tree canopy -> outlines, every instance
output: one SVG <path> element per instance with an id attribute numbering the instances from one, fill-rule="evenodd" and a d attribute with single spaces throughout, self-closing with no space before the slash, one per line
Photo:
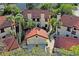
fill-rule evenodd
<path id="1" fill-rule="evenodd" d="M 60 9 L 61 14 L 70 14 L 71 16 L 72 12 L 72 10 L 76 7 L 72 5 L 74 4 L 61 4 Z"/>
<path id="2" fill-rule="evenodd" d="M 33 9 L 34 7 L 33 3 L 27 3 L 26 6 L 27 9 Z"/>
<path id="3" fill-rule="evenodd" d="M 3 15 L 8 14 L 8 15 L 11 14 L 15 15 L 19 13 L 20 13 L 20 9 L 15 5 L 12 5 L 10 4 L 5 6 Z"/>
<path id="4" fill-rule="evenodd" d="M 72 15 L 74 13 L 72 11 L 75 7 L 75 5 L 71 4 L 57 4 L 55 5 L 51 3 L 43 3 L 45 4 L 41 4 L 40 9 L 47 10 L 49 10 L 54 13 L 52 14 L 56 16 L 58 13 L 64 14 L 67 14 Z"/>
<path id="5" fill-rule="evenodd" d="M 51 10 L 52 6 L 52 4 L 46 3 L 42 4 L 40 7 L 40 9 L 47 10 Z"/>
<path id="6" fill-rule="evenodd" d="M 26 27 L 31 29 L 32 28 L 36 26 L 36 23 L 34 21 L 30 20 L 28 20 L 26 24 L 27 24 Z"/>
<path id="7" fill-rule="evenodd" d="M 52 32 L 55 32 L 56 31 L 56 27 L 60 24 L 59 23 L 56 18 L 51 18 L 53 19 L 50 19 L 49 23 L 52 27 Z"/>

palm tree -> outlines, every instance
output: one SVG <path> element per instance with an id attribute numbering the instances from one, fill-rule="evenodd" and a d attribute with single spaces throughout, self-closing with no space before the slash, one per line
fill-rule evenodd
<path id="1" fill-rule="evenodd" d="M 11 24 L 13 25 L 17 24 L 16 23 L 15 17 L 11 15 L 7 17 L 7 20 L 13 23 Z M 16 26 L 12 26 L 13 29 L 11 30 L 14 30 L 9 32 L 14 32 L 14 36 L 16 36 Z"/>
<path id="2" fill-rule="evenodd" d="M 20 34 L 22 34 L 22 30 L 24 27 L 24 20 L 22 15 L 20 14 L 18 14 L 15 16 L 12 15 L 7 17 L 8 20 L 18 25 L 19 27 L 19 35 L 17 32 L 18 36 L 18 42 L 21 43 L 21 39 L 22 35 Z M 16 27 L 14 27 L 15 29 L 16 32 Z"/>
<path id="3" fill-rule="evenodd" d="M 56 33 L 57 35 L 57 27 L 60 26 L 59 22 L 56 18 L 52 18 L 49 22 L 51 30 L 50 28 L 49 33 L 49 37 L 51 34 L 52 32 L 53 34 Z"/>
<path id="4" fill-rule="evenodd" d="M 19 43 L 21 43 L 22 34 L 22 30 L 24 27 L 24 20 L 22 15 L 21 14 L 17 14 L 15 17 L 16 22 L 19 26 L 19 32 L 18 37 L 19 41 L 18 39 Z"/>
<path id="5" fill-rule="evenodd" d="M 30 20 L 27 21 L 27 26 L 26 27 L 31 29 L 32 28 L 36 26 L 36 23 L 34 21 Z"/>

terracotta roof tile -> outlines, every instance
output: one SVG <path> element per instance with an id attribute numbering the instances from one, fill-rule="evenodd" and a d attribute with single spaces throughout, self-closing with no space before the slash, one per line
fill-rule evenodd
<path id="1" fill-rule="evenodd" d="M 26 9 L 22 11 L 22 15 L 23 13 L 24 17 L 27 17 L 27 14 L 30 13 L 32 14 L 32 18 L 37 18 L 40 17 L 38 18 L 42 17 L 40 16 L 43 12 L 45 14 L 45 18 L 49 18 L 47 19 L 51 18 L 48 16 L 51 15 L 51 12 L 47 10 L 36 9 L 28 10 Z"/>
<path id="2" fill-rule="evenodd" d="M 76 16 L 64 15 L 61 17 L 61 22 L 62 22 L 64 26 L 70 27 L 74 27 L 78 29 L 79 29 L 79 17 Z"/>
<path id="3" fill-rule="evenodd" d="M 40 28 L 36 28 L 38 27 L 34 28 L 28 33 L 26 31 L 25 39 L 31 38 L 32 37 L 36 35 L 40 36 L 44 38 L 48 38 L 48 33 L 44 30 Z"/>
<path id="4" fill-rule="evenodd" d="M 6 47 L 5 51 L 9 51 L 14 49 L 19 48 L 19 44 L 18 43 L 14 37 L 15 36 L 9 36 L 11 37 L 6 37 L 3 42 L 5 45 L 5 49 Z"/>
<path id="5" fill-rule="evenodd" d="M 57 39 L 56 37 L 55 46 L 56 47 L 61 48 L 68 49 L 73 46 L 79 45 L 79 38 L 67 37 L 58 37 Z"/>
<path id="6" fill-rule="evenodd" d="M 0 29 L 8 27 L 11 27 L 12 26 L 12 22 L 8 21 L 6 17 L 7 16 L 0 16 Z"/>

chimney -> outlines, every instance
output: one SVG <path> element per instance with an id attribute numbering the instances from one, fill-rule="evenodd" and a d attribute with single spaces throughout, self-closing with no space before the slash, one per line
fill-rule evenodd
<path id="1" fill-rule="evenodd" d="M 58 13 L 57 16 L 57 17 L 58 22 L 61 18 L 61 13 Z"/>

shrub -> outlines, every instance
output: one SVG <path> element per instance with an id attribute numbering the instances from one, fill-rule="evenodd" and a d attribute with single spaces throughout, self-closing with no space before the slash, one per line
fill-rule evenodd
<path id="1" fill-rule="evenodd" d="M 43 56 L 49 55 L 44 51 L 45 50 L 39 47 L 34 47 L 31 52 L 32 55 Z"/>
<path id="2" fill-rule="evenodd" d="M 79 56 L 79 45 L 77 46 L 72 46 L 70 49 L 73 54 Z"/>
<path id="3" fill-rule="evenodd" d="M 0 56 L 46 56 L 50 55 L 44 51 L 45 50 L 40 48 L 40 47 L 36 47 L 31 50 L 33 51 L 30 51 L 26 49 L 17 49 L 13 51 L 5 52 L 0 52 Z"/>
<path id="4" fill-rule="evenodd" d="M 70 51 L 64 49 L 60 49 L 60 54 L 63 56 L 73 56 L 73 53 Z"/>
<path id="5" fill-rule="evenodd" d="M 26 52 L 22 49 L 17 49 L 17 50 L 6 52 L 2 52 L 1 51 L 0 56 L 25 56 L 26 54 Z"/>
<path id="6" fill-rule="evenodd" d="M 72 55 L 79 56 L 79 45 L 77 46 L 72 46 L 69 50 L 61 49 L 60 48 L 60 53 L 63 55 L 70 56 L 68 55 Z"/>

